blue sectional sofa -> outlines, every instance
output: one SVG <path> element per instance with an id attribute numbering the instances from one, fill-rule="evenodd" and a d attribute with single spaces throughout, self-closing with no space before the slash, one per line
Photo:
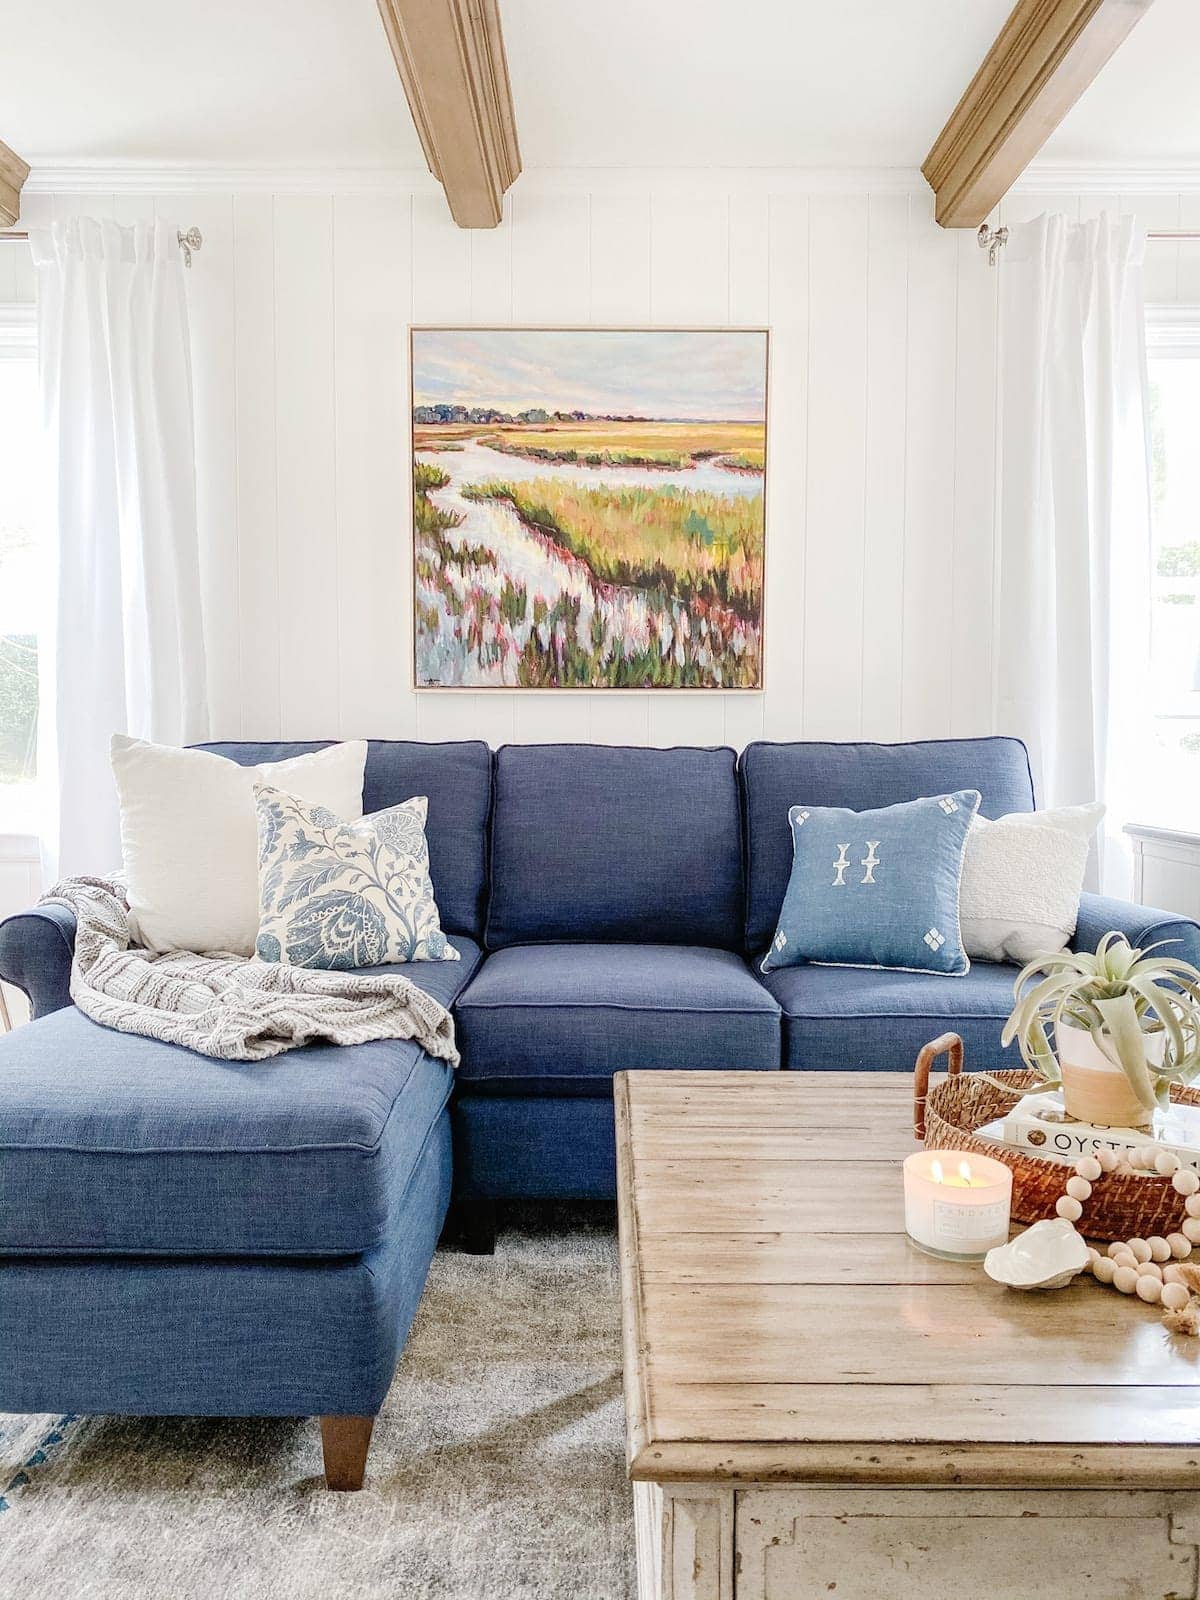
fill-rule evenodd
<path id="1" fill-rule="evenodd" d="M 510 746 L 371 742 L 363 794 L 366 812 L 427 794 L 431 872 L 443 924 L 463 959 L 402 969 L 453 1009 L 462 1059 L 457 1075 L 406 1041 L 311 1047 L 254 1065 L 219 1063 L 167 1044 L 105 1031 L 70 1005 L 71 916 L 39 906 L 0 923 L 0 974 L 29 994 L 36 1021 L 0 1041 L 0 1410 L 321 1416 L 328 1482 L 344 1488 L 360 1484 L 372 1419 L 389 1384 L 454 1192 L 468 1248 L 489 1249 L 496 1201 L 519 1197 L 610 1197 L 615 1187 L 611 1076 L 623 1068 L 910 1069 L 920 1045 L 950 1026 L 965 1036 L 970 1066 L 1005 1065 L 998 1034 L 1011 1002 L 1013 968 L 977 962 L 963 979 L 811 966 L 758 974 L 757 959 L 771 937 L 791 866 L 787 807 L 798 802 L 867 808 L 968 786 L 979 788 L 987 816 L 1033 807 L 1028 761 L 1019 741 L 997 738 L 900 745 L 752 744 L 739 759 L 731 749 Z M 1085 896 L 1076 940 L 1090 946 L 1113 926 L 1138 939 L 1175 938 L 1179 953 L 1200 961 L 1200 927 L 1147 909 Z M 285 758 L 318 747 L 292 743 L 207 746 L 244 764 Z"/>

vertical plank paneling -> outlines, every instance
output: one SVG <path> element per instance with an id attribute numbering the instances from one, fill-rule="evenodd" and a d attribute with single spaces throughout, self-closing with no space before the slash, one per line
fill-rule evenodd
<path id="1" fill-rule="evenodd" d="M 512 697 L 514 711 L 513 740 L 523 743 L 554 742 L 587 742 L 589 737 L 586 698 L 573 692 L 540 691 L 524 691 Z"/>
<path id="2" fill-rule="evenodd" d="M 499 226 L 493 229 L 478 229 L 470 231 L 470 321 L 480 324 L 503 324 L 512 320 L 512 249 L 513 233 L 511 207 Z"/>
<path id="3" fill-rule="evenodd" d="M 512 314 L 516 322 L 536 325 L 575 324 L 587 321 L 589 312 L 589 237 L 588 196 L 579 194 L 539 192 L 513 195 Z"/>
<path id="4" fill-rule="evenodd" d="M 277 511 L 275 373 L 275 267 L 274 204 L 271 196 L 247 195 L 233 198 L 233 253 L 235 284 L 236 488 L 240 641 L 241 727 L 244 738 L 269 739 L 280 735 L 280 680 L 279 525 Z"/>
<path id="5" fill-rule="evenodd" d="M 857 738 L 860 718 L 867 371 L 867 264 L 868 208 L 866 197 L 814 197 L 810 214 L 810 277 L 809 394 L 820 399 L 808 411 L 804 636 L 804 725 L 806 736 L 819 739 Z"/>
<path id="6" fill-rule="evenodd" d="M 262 737 L 339 732 L 454 737 L 717 743 L 808 736 L 894 738 L 981 731 L 990 713 L 997 280 L 969 238 L 937 230 L 924 197 L 727 193 L 719 181 L 664 191 L 515 193 L 500 229 L 471 235 L 453 226 L 440 195 L 378 196 L 28 195 L 23 221 L 88 213 L 128 223 L 157 213 L 201 226 L 206 241 L 189 286 L 196 335 L 197 467 L 217 732 Z M 412 694 L 406 338 L 408 319 L 419 322 L 771 326 L 765 694 Z M 1196 199 L 1017 194 L 1002 209 L 1007 223 L 1050 209 L 1081 217 L 1124 206 L 1150 226 L 1187 226 L 1200 218 Z M 1200 301 L 1200 249 L 1150 246 L 1148 296 Z M 33 299 L 33 276 L 25 249 L 0 254 L 0 298 Z"/>
<path id="7" fill-rule="evenodd" d="M 341 641 L 339 731 L 343 736 L 412 737 L 417 726 L 411 664 L 411 545 L 408 398 L 408 329 L 411 305 L 411 218 L 408 198 L 341 196 L 334 201 L 333 266 L 334 360 L 339 636 Z"/>
<path id="8" fill-rule="evenodd" d="M 764 735 L 772 739 L 797 739 L 803 735 L 804 575 L 806 452 L 807 447 L 809 298 L 809 203 L 806 196 L 771 196 L 769 216 L 769 268 L 772 365 L 769 401 L 768 446 L 771 462 L 767 499 Z"/>
<path id="9" fill-rule="evenodd" d="M 932 226 L 932 199 L 913 197 L 910 213 L 907 398 L 908 426 L 906 459 L 903 687 L 902 692 L 902 728 L 905 739 L 946 737 L 950 728 L 952 679 L 955 669 L 952 634 L 953 598 L 955 352 L 958 240 L 954 232 Z"/>
<path id="10" fill-rule="evenodd" d="M 329 197 L 288 195 L 275 200 L 276 455 L 280 564 L 279 568 L 281 729 L 286 738 L 328 738 L 338 727 L 340 652 L 337 549 L 334 537 L 336 494 L 333 328 L 332 201 Z"/>
<path id="11" fill-rule="evenodd" d="M 729 203 L 727 195 L 709 190 L 693 194 L 660 193 L 652 196 L 651 319 L 659 325 L 722 324 L 727 320 L 729 304 Z"/>
<path id="12" fill-rule="evenodd" d="M 477 696 L 467 691 L 427 691 L 416 694 L 416 737 L 425 741 L 458 740 L 480 737 L 480 724 L 476 708 Z"/>
<path id="13" fill-rule="evenodd" d="M 996 486 L 996 380 L 998 276 L 968 233 L 959 237 L 957 272 L 957 305 L 954 460 L 952 643 L 955 670 L 951 676 L 950 733 L 957 735 L 981 735 L 992 731 L 992 653 L 991 622 Z"/>
<path id="14" fill-rule="evenodd" d="M 860 727 L 863 738 L 884 741 L 900 739 L 903 642 L 904 516 L 907 423 L 906 399 L 909 197 L 872 194 L 869 203 L 867 282 L 867 372 L 862 615 L 862 657 L 860 687 Z"/>
<path id="15" fill-rule="evenodd" d="M 589 318 L 592 323 L 635 327 L 650 321 L 651 212 L 649 195 L 591 195 L 589 208 L 590 302 Z"/>
<path id="16" fill-rule="evenodd" d="M 464 323 L 471 321 L 471 234 L 453 224 L 442 195 L 421 193 L 413 196 L 411 264 L 412 284 L 412 318 L 414 323 Z"/>
<path id="17" fill-rule="evenodd" d="M 233 202 L 231 196 L 188 194 L 154 196 L 154 216 L 177 228 L 199 227 L 204 243 L 191 268 L 185 271 L 192 335 L 192 362 L 197 463 L 196 502 L 211 730 L 214 738 L 238 738 L 242 732 L 242 683 L 237 496 L 236 385 L 236 298 L 233 238 Z M 144 210 L 117 204 L 120 220 L 146 221 Z"/>

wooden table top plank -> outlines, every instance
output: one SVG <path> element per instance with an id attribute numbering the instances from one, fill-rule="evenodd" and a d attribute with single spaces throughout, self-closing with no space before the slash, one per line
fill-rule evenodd
<path id="1" fill-rule="evenodd" d="M 652 1232 L 641 1236 L 640 1271 L 643 1284 L 674 1283 L 849 1283 L 942 1283 L 977 1284 L 979 1275 L 977 1265 L 939 1259 L 916 1250 L 904 1233 L 830 1233 L 777 1231 L 738 1233 Z"/>
<path id="2" fill-rule="evenodd" d="M 905 1443 L 920 1439 L 962 1443 L 965 1436 L 980 1441 L 1109 1444 L 1115 1427 L 1131 1428 L 1136 1436 L 1124 1442 L 1146 1446 L 1166 1438 L 1187 1446 L 1197 1443 L 1196 1396 L 1185 1386 L 1146 1386 L 1139 1389 L 1140 1415 L 1130 1419 L 1124 1392 L 1101 1386 L 1052 1384 L 1026 1387 L 1016 1394 L 1008 1385 L 883 1384 L 859 1387 L 857 1417 L 864 1443 Z M 744 1442 L 814 1443 L 847 1440 L 846 1393 L 843 1384 L 800 1383 L 731 1385 L 714 1382 L 685 1383 L 655 1379 L 656 1419 L 663 1440 L 727 1442 L 733 1429 Z"/>
<path id="3" fill-rule="evenodd" d="M 975 1284 L 875 1285 L 644 1285 L 644 1344 L 653 1362 L 681 1381 L 700 1381 L 714 1376 L 714 1353 L 720 1352 L 720 1375 L 730 1383 L 807 1381 L 855 1386 L 880 1382 L 948 1384 L 982 1383 L 999 1372 L 1013 1386 L 1077 1382 L 1135 1389 L 1144 1383 L 1196 1386 L 1199 1357 L 1194 1340 L 1168 1338 L 1153 1307 L 1105 1298 L 1093 1283 L 1039 1297 L 1035 1315 L 1029 1315 L 1029 1300 L 984 1279 Z M 1197 1437 L 1200 1441 L 1200 1395 L 1196 1395 Z M 1125 1324 L 1114 1338 L 1113 1313 Z"/>
<path id="4" fill-rule="evenodd" d="M 1064 1291 L 1021 1296 L 992 1284 L 977 1264 L 943 1263 L 914 1250 L 904 1233 L 900 1159 L 911 1149 L 911 1078 L 906 1074 L 760 1074 L 625 1073 L 616 1080 L 620 1216 L 631 1472 L 638 1478 L 715 1481 L 1024 1484 L 1200 1488 L 1200 1341 L 1170 1337 L 1154 1310 L 1081 1282 Z"/>

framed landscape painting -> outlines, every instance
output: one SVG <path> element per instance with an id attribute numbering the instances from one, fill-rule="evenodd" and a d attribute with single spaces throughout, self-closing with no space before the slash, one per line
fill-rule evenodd
<path id="1" fill-rule="evenodd" d="M 764 329 L 657 330 L 414 327 L 411 368 L 414 529 L 414 663 L 417 688 L 760 689 L 762 684 L 768 334 Z"/>

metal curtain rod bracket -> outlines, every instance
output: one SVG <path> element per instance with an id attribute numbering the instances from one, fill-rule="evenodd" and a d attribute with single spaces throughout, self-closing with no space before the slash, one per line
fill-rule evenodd
<path id="1" fill-rule="evenodd" d="M 197 227 L 193 226 L 185 230 L 177 230 L 177 243 L 184 253 L 184 263 L 187 268 L 191 268 L 193 252 L 199 251 L 203 244 L 203 236 Z M 28 240 L 29 234 L 27 230 L 0 230 L 0 240 Z"/>
<path id="2" fill-rule="evenodd" d="M 976 236 L 979 247 L 987 250 L 989 265 L 996 266 L 1000 249 L 1007 243 L 1009 236 L 1009 227 L 990 228 L 987 223 L 979 225 Z M 1147 240 L 1162 241 L 1200 240 L 1200 230 L 1148 230 L 1145 236 Z"/>
<path id="3" fill-rule="evenodd" d="M 980 225 L 976 235 L 979 248 L 988 250 L 988 261 L 990 266 L 996 266 L 999 250 L 1007 243 L 1009 232 L 1007 227 L 991 229 L 986 222 Z"/>

